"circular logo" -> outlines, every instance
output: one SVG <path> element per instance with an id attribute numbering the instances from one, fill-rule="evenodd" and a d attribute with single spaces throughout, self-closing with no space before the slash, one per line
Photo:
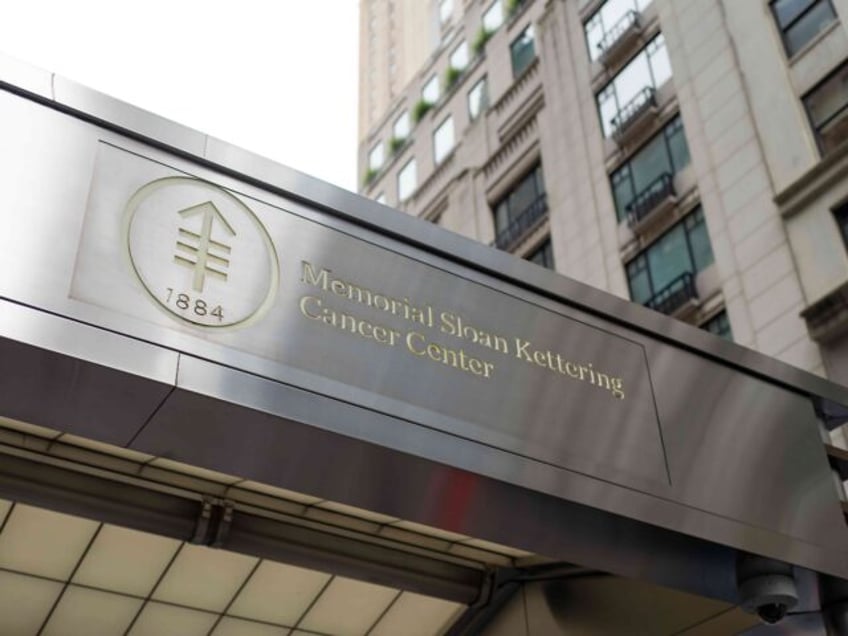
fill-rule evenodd
<path id="1" fill-rule="evenodd" d="M 194 178 L 174 176 L 152 181 L 135 192 L 127 203 L 124 219 L 124 229 L 131 264 L 142 285 L 151 298 L 172 317 L 195 326 L 214 328 L 239 326 L 257 320 L 270 308 L 278 287 L 279 265 L 271 238 L 257 217 L 243 202 L 221 187 Z"/>

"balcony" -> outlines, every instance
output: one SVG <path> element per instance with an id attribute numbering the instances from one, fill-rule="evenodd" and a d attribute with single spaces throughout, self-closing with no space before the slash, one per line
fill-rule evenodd
<path id="1" fill-rule="evenodd" d="M 625 207 L 625 213 L 629 227 L 637 234 L 646 231 L 658 221 L 665 217 L 665 213 L 674 208 L 677 202 L 672 173 L 665 172 L 652 182 L 637 195 L 632 202 Z"/>
<path id="2" fill-rule="evenodd" d="M 646 86 L 624 105 L 615 117 L 610 122 L 613 129 L 613 138 L 620 147 L 638 141 L 642 134 L 649 130 L 656 119 L 659 111 L 656 99 L 656 92 L 654 88 Z"/>
<path id="3" fill-rule="evenodd" d="M 504 229 L 498 232 L 493 244 L 498 249 L 509 251 L 513 249 L 534 230 L 538 228 L 547 215 L 547 205 L 546 194 L 542 193 Z"/>
<path id="4" fill-rule="evenodd" d="M 639 38 L 642 32 L 639 15 L 636 11 L 631 10 L 626 13 L 607 31 L 602 39 L 597 45 L 600 52 L 598 59 L 605 67 L 610 68 L 623 59 L 631 49 L 634 44 Z"/>
<path id="5" fill-rule="evenodd" d="M 685 272 L 676 278 L 646 301 L 645 306 L 665 314 L 679 319 L 683 319 L 691 315 L 698 306 L 699 302 L 694 276 L 691 272 Z"/>

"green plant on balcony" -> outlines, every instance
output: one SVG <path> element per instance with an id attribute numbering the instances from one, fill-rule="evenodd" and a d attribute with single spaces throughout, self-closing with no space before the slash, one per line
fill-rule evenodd
<path id="1" fill-rule="evenodd" d="M 514 15 L 518 10 L 524 3 L 524 0 L 507 0 L 506 6 L 507 8 L 507 14 L 510 16 Z"/>
<path id="2" fill-rule="evenodd" d="M 445 84 L 446 90 L 450 90 L 461 76 L 462 72 L 461 70 L 450 66 L 446 69 L 445 76 Z"/>
<path id="3" fill-rule="evenodd" d="M 364 186 L 368 186 L 374 181 L 378 174 L 378 170 L 373 168 L 368 168 L 363 178 L 363 182 Z"/>
<path id="4" fill-rule="evenodd" d="M 406 137 L 391 137 L 388 142 L 388 147 L 390 155 L 394 155 L 405 145 L 406 141 Z"/>
<path id="5" fill-rule="evenodd" d="M 412 110 L 412 116 L 413 122 L 417 124 L 424 116 L 433 106 L 432 103 L 422 98 L 415 104 Z"/>
<path id="6" fill-rule="evenodd" d="M 475 56 L 482 53 L 486 43 L 494 33 L 483 26 L 481 26 L 476 34 L 472 44 L 472 49 Z"/>

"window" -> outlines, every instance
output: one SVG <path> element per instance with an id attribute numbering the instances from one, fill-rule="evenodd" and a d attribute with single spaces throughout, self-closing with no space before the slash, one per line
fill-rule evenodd
<path id="1" fill-rule="evenodd" d="M 495 244 L 499 249 L 509 249 L 515 245 L 544 218 L 547 208 L 545 190 L 541 165 L 537 166 L 521 179 L 494 207 L 494 216 L 496 237 Z"/>
<path id="2" fill-rule="evenodd" d="M 449 59 L 449 67 L 460 71 L 465 69 L 468 63 L 469 53 L 467 42 L 463 40 L 453 51 Z"/>
<path id="3" fill-rule="evenodd" d="M 817 142 L 822 155 L 827 155 L 848 139 L 848 62 L 835 71 L 803 98 L 803 101 L 815 133 Z"/>
<path id="4" fill-rule="evenodd" d="M 448 155 L 454 146 L 454 128 L 452 116 L 448 116 L 439 126 L 434 133 L 434 159 L 437 164 L 442 162 Z"/>
<path id="5" fill-rule="evenodd" d="M 384 146 L 382 141 L 380 141 L 369 152 L 368 164 L 370 170 L 378 170 L 383 165 L 384 159 Z"/>
<path id="6" fill-rule="evenodd" d="M 679 280 L 683 274 L 695 275 L 714 262 L 713 255 L 707 230 L 702 211 L 699 207 L 670 229 L 644 251 L 626 265 L 626 270 L 632 301 L 650 305 L 654 297 Z"/>
<path id="7" fill-rule="evenodd" d="M 634 100 L 640 99 L 640 96 L 645 88 L 658 88 L 671 77 L 671 69 L 663 35 L 659 34 L 615 76 L 597 96 L 597 102 L 603 130 L 606 137 L 610 136 L 618 126 L 614 121 L 625 108 Z"/>
<path id="8" fill-rule="evenodd" d="M 410 121 L 409 112 L 405 110 L 401 114 L 395 121 L 393 125 L 393 137 L 397 140 L 403 140 L 408 137 L 410 130 Z"/>
<path id="9" fill-rule="evenodd" d="M 468 94 L 468 100 L 469 116 L 471 120 L 475 120 L 488 106 L 488 96 L 487 77 L 483 76 L 472 88 Z"/>
<path id="10" fill-rule="evenodd" d="M 733 341 L 732 332 L 726 311 L 721 311 L 721 312 L 700 326 L 701 328 L 720 337 Z"/>
<path id="11" fill-rule="evenodd" d="M 526 256 L 525 259 L 547 269 L 554 270 L 554 261 L 551 240 L 548 238 L 537 248 Z"/>
<path id="12" fill-rule="evenodd" d="M 414 156 L 402 168 L 398 175 L 398 199 L 402 202 L 408 199 L 413 193 L 417 186 L 417 168 Z"/>
<path id="13" fill-rule="evenodd" d="M 495 2 L 484 12 L 482 22 L 484 30 L 491 33 L 497 30 L 503 24 L 503 12 L 501 0 L 495 0 Z"/>
<path id="14" fill-rule="evenodd" d="M 453 0 L 441 0 L 439 4 L 439 14 L 440 24 L 444 24 L 451 18 L 453 11 Z"/>
<path id="15" fill-rule="evenodd" d="M 528 26 L 512 43 L 510 47 L 513 77 L 517 78 L 528 68 L 535 58 L 535 50 L 532 24 Z"/>
<path id="16" fill-rule="evenodd" d="M 439 83 L 437 75 L 433 75 L 427 82 L 422 89 L 421 96 L 424 101 L 430 104 L 435 104 L 439 98 Z"/>
<path id="17" fill-rule="evenodd" d="M 690 163 L 690 157 L 681 119 L 678 115 L 666 125 L 663 130 L 649 141 L 640 149 L 623 165 L 610 175 L 611 185 L 616 208 L 617 217 L 620 222 L 625 219 L 627 208 L 639 195 L 651 190 L 664 175 L 673 176 Z"/>
<path id="18" fill-rule="evenodd" d="M 772 0 L 771 7 L 778 25 L 787 55 L 791 57 L 800 50 L 827 26 L 836 20 L 836 15 L 830 0 Z"/>
<path id="19" fill-rule="evenodd" d="M 602 43 L 606 37 L 606 41 L 614 40 L 616 32 L 620 29 L 625 28 L 632 12 L 641 12 L 652 0 L 607 0 L 590 18 L 585 24 L 584 28 L 590 60 L 595 61 L 603 52 Z"/>
<path id="20" fill-rule="evenodd" d="M 385 194 L 386 193 L 381 193 L 375 198 L 375 202 L 385 205 L 387 204 L 387 200 Z"/>
<path id="21" fill-rule="evenodd" d="M 846 202 L 834 210 L 834 215 L 838 226 L 841 232 L 842 238 L 847 248 L 848 246 L 848 202 Z"/>

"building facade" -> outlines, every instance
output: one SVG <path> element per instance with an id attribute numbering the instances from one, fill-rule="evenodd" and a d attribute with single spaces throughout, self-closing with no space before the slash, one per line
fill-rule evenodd
<path id="1" fill-rule="evenodd" d="M 723 0 L 464 0 L 441 0 L 430 11 L 450 16 L 438 46 L 406 88 L 361 139 L 359 157 L 362 193 L 381 202 L 733 340 L 738 343 L 839 382 L 848 383 L 848 257 L 848 22 L 848 0 L 730 2 Z"/>
<path id="2" fill-rule="evenodd" d="M 438 39 L 437 24 L 431 17 L 430 7 L 425 3 L 408 0 L 401 2 L 390 0 L 364 0 L 360 4 L 360 74 L 359 93 L 360 97 L 359 126 L 360 137 L 366 133 L 415 75 Z"/>

